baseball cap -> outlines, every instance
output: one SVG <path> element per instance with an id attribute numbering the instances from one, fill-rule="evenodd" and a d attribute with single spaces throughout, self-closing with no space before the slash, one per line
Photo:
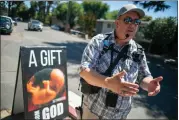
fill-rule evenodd
<path id="1" fill-rule="evenodd" d="M 134 11 L 138 13 L 140 18 L 144 17 L 145 15 L 145 13 L 142 9 L 138 8 L 133 4 L 129 4 L 125 5 L 120 9 L 118 13 L 117 18 L 122 15 L 130 11 Z"/>

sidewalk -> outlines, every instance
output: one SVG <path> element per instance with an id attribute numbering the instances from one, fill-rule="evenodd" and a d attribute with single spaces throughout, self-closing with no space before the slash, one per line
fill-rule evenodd
<path id="1" fill-rule="evenodd" d="M 148 109 L 144 106 L 142 106 L 142 103 L 141 101 L 141 103 L 137 103 L 137 104 L 141 104 L 140 106 L 138 106 L 135 104 L 134 104 L 132 109 L 129 115 L 128 114 L 128 119 L 168 119 L 162 112 L 158 111 L 152 111 Z M 73 117 L 71 118 L 76 119 L 77 117 L 76 110 L 75 112 L 75 107 L 77 107 L 81 105 L 81 97 L 75 93 L 71 91 L 68 92 L 69 98 L 69 109 L 70 117 Z M 1 110 L 1 119 L 6 117 L 11 115 L 11 110 Z M 145 98 L 141 98 L 144 96 L 139 96 L 139 95 L 134 98 L 136 99 L 143 99 Z M 157 113 L 160 112 L 160 115 L 156 116 L 154 115 Z M 72 119 L 68 117 L 68 118 L 65 119 Z"/>

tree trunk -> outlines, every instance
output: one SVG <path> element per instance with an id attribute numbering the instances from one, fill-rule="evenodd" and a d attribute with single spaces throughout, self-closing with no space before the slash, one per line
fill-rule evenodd
<path id="1" fill-rule="evenodd" d="M 10 1 L 8 1 L 8 16 L 11 16 L 11 10 L 12 2 Z"/>

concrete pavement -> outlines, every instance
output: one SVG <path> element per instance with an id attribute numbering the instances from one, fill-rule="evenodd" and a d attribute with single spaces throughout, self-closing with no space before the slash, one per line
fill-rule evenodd
<path id="1" fill-rule="evenodd" d="M 68 57 L 67 66 L 68 79 L 69 97 L 69 102 L 71 105 L 73 109 L 80 104 L 81 104 L 80 99 L 81 101 L 81 93 L 78 91 L 79 77 L 77 69 L 79 67 L 82 53 L 88 41 L 85 41 L 85 40 L 72 35 L 67 34 L 59 31 L 51 30 L 50 28 L 46 27 L 43 32 L 40 32 L 26 31 L 26 24 L 24 23 L 19 23 L 16 27 L 14 31 L 11 35 L 12 36 L 5 35 L 1 36 L 1 110 L 6 109 L 11 109 L 12 105 L 13 96 L 14 90 L 18 59 L 19 51 L 19 47 L 22 45 L 47 45 L 54 46 L 63 45 L 67 46 L 67 59 Z M 152 109 L 147 108 L 145 102 L 146 96 L 139 95 L 135 97 L 135 101 L 133 105 L 133 108 L 128 117 L 130 119 L 167 119 L 167 117 L 161 110 L 154 106 Z M 2 114 L 6 114 L 5 110 L 4 112 L 3 110 Z"/>

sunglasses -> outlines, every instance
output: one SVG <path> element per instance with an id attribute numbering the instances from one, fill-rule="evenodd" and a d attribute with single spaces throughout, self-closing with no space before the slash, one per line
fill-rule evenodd
<path id="1" fill-rule="evenodd" d="M 141 20 L 139 19 L 134 19 L 134 20 L 130 17 L 126 17 L 125 19 L 124 17 L 124 21 L 127 25 L 128 24 L 132 23 L 136 25 L 140 25 L 141 24 Z"/>

